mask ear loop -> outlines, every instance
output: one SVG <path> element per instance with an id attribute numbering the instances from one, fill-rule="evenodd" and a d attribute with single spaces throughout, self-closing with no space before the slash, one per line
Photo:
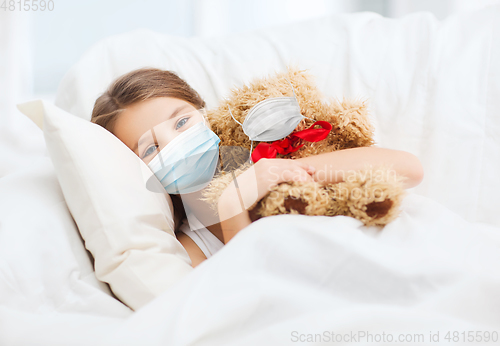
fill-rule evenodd
<path id="1" fill-rule="evenodd" d="M 252 152 L 253 148 L 253 140 L 251 140 L 251 148 L 249 153 L 249 157 L 247 161 L 251 164 L 253 164 L 254 163 L 251 157 Z"/>
<path id="2" fill-rule="evenodd" d="M 243 128 L 243 124 L 236 120 L 232 113 L 230 108 L 228 104 L 228 107 L 230 114 L 234 121 L 241 125 Z"/>
<path id="3" fill-rule="evenodd" d="M 202 115 L 204 125 L 210 130 L 211 130 L 211 126 L 208 120 L 207 111 L 206 113 L 206 108 L 201 108 L 197 111 Z"/>
<path id="4" fill-rule="evenodd" d="M 210 124 L 208 121 L 207 111 L 206 108 L 201 108 L 197 110 L 201 115 L 203 119 L 203 124 L 212 132 Z M 217 173 L 221 171 L 222 167 L 221 169 L 222 164 L 220 158 L 220 154 L 219 157 L 217 159 L 217 165 L 216 167 L 214 176 L 218 174 Z"/>
<path id="5" fill-rule="evenodd" d="M 208 118 L 206 110 L 206 108 L 200 108 L 198 111 L 201 113 L 203 120 L 205 126 L 211 131 L 211 127 L 209 121 L 208 123 Z M 222 164 L 220 156 L 220 153 L 219 156 L 217 159 L 216 172 L 215 170 L 214 176 L 218 174 L 221 170 Z"/>
<path id="6" fill-rule="evenodd" d="M 197 111 L 202 115 L 204 125 L 208 127 L 209 128 L 211 127 L 209 126 L 207 117 L 206 113 L 205 108 L 201 108 Z"/>
<path id="7" fill-rule="evenodd" d="M 248 162 L 252 164 L 253 164 L 253 162 L 251 158 L 251 156 L 253 148 L 253 140 L 249 139 L 251 140 L 251 147 L 247 161 Z M 233 120 L 239 124 L 243 127 L 243 124 L 236 120 L 232 113 L 230 108 L 228 104 L 228 109 Z"/>
<path id="8" fill-rule="evenodd" d="M 157 149 L 156 147 L 157 155 L 155 156 L 158 156 L 162 169 L 165 167 L 162 156 L 160 154 L 161 151 L 159 147 Z M 154 143 L 158 143 L 155 133 L 154 128 L 151 129 L 151 130 Z"/>
<path id="9" fill-rule="evenodd" d="M 295 94 L 293 86 L 291 82 L 285 77 L 284 77 L 285 79 L 290 85 L 292 89 L 292 93 L 293 93 L 295 99 L 297 100 L 296 94 Z"/>
<path id="10" fill-rule="evenodd" d="M 293 95 L 298 105 L 298 101 L 292 84 L 286 77 L 284 77 L 285 79 L 290 85 L 291 86 Z M 306 118 L 315 122 L 316 120 L 305 116 L 301 114 L 302 117 Z"/>

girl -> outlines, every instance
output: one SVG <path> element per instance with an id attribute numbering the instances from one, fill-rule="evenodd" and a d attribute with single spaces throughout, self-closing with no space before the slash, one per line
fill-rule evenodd
<path id="1" fill-rule="evenodd" d="M 247 210 L 256 202 L 265 196 L 274 185 L 284 182 L 297 180 L 335 183 L 339 181 L 338 174 L 326 174 L 333 166 L 337 172 L 362 169 L 366 163 L 374 165 L 387 164 L 392 165 L 397 174 L 406 176 L 405 187 L 410 188 L 419 184 L 423 178 L 423 170 L 418 158 L 408 152 L 372 147 L 363 147 L 332 152 L 294 160 L 286 159 L 262 159 L 238 177 L 221 195 L 218 205 L 218 217 L 220 221 L 204 228 L 205 233 L 196 233 L 190 232 L 179 226 L 186 215 L 180 197 L 176 194 L 171 194 L 174 210 L 174 217 L 177 238 L 187 251 L 194 267 L 211 255 L 208 242 L 224 245 L 242 229 L 251 223 Z M 165 144 L 160 145 L 156 138 L 145 139 L 145 134 L 165 123 L 170 125 L 162 131 L 156 131 L 157 135 L 168 134 L 169 141 L 204 120 L 198 111 L 205 107 L 205 103 L 196 91 L 174 73 L 154 68 L 144 68 L 127 73 L 116 80 L 95 102 L 91 121 L 105 128 L 116 136 L 147 164 L 152 161 Z M 181 198 L 193 210 L 208 210 L 208 206 L 199 200 L 197 193 L 188 193 Z"/>

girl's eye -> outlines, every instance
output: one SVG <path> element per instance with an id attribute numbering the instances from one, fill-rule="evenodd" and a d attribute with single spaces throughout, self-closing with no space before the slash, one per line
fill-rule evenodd
<path id="1" fill-rule="evenodd" d="M 158 147 L 159 146 L 155 144 L 155 145 L 150 146 L 146 151 L 143 156 L 143 158 L 144 158 L 155 152 Z"/>
<path id="2" fill-rule="evenodd" d="M 177 130 L 185 124 L 189 119 L 189 117 L 184 117 L 186 118 L 182 118 L 176 125 L 176 130 Z"/>

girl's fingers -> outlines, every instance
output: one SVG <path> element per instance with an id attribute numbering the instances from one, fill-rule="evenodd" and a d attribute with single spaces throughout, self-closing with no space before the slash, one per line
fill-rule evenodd
<path id="1" fill-rule="evenodd" d="M 301 181 L 308 182 L 314 181 L 312 175 L 316 172 L 315 167 L 305 163 L 294 160 L 286 159 L 270 159 L 265 161 L 260 159 L 258 162 L 266 173 L 268 181 L 271 185 L 275 185 L 281 182 Z"/>
<path id="2" fill-rule="evenodd" d="M 302 170 L 302 172 L 305 172 L 305 174 L 301 175 L 302 179 L 299 181 L 305 181 L 310 182 L 314 181 L 313 177 L 310 175 L 312 174 L 307 171 Z"/>
<path id="3" fill-rule="evenodd" d="M 283 170 L 283 175 L 282 177 L 283 181 L 288 181 L 286 182 L 293 181 L 300 181 L 304 182 L 309 181 L 313 181 L 313 179 L 309 174 L 308 172 L 301 168 L 296 167 L 295 169 L 291 170 Z"/>
<path id="4" fill-rule="evenodd" d="M 299 167 L 307 172 L 311 175 L 315 173 L 316 169 L 314 166 L 305 163 L 297 160 L 288 159 L 284 159 L 278 158 L 280 159 L 263 159 L 259 160 L 260 163 L 265 165 L 274 166 L 279 170 L 280 170 L 278 167 L 281 167 L 281 170 L 287 169 L 294 169 L 298 166 Z"/>
<path id="5" fill-rule="evenodd" d="M 307 173 L 311 175 L 315 173 L 316 169 L 314 166 L 298 161 L 292 160 L 290 160 L 293 165 L 298 166 L 302 169 L 306 171 Z"/>

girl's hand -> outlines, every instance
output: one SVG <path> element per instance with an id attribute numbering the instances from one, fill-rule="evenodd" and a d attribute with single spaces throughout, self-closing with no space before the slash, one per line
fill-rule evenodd
<path id="1" fill-rule="evenodd" d="M 219 215 L 225 244 L 237 233 L 242 229 L 251 223 L 247 210 L 265 196 L 273 187 L 282 182 L 295 181 L 313 181 L 312 175 L 314 174 L 315 168 L 309 164 L 289 159 L 261 159 L 249 169 L 234 179 L 232 183 L 227 187 L 219 199 L 218 205 Z"/>
<path id="2" fill-rule="evenodd" d="M 262 158 L 252 167 L 253 171 L 248 170 L 241 175 L 244 182 L 248 182 L 245 179 L 255 180 L 257 187 L 257 193 L 254 203 L 261 199 L 275 186 L 283 182 L 300 181 L 314 181 L 312 176 L 315 172 L 315 168 L 309 164 L 289 159 L 266 159 Z M 238 177 L 238 183 L 240 178 Z M 243 177 L 246 173 L 247 175 Z"/>
<path id="3" fill-rule="evenodd" d="M 369 164 L 374 167 L 381 166 L 392 166 L 393 173 L 404 176 L 408 179 L 404 183 L 405 188 L 410 188 L 416 186 L 422 181 L 424 173 L 423 168 L 418 158 L 414 155 L 408 152 L 377 147 L 361 147 L 357 148 L 345 149 L 332 152 L 315 155 L 298 159 L 296 160 L 304 163 L 309 164 L 317 168 L 314 177 L 316 182 L 328 184 L 334 184 L 343 181 L 345 177 L 353 172 L 365 169 L 365 165 Z"/>

